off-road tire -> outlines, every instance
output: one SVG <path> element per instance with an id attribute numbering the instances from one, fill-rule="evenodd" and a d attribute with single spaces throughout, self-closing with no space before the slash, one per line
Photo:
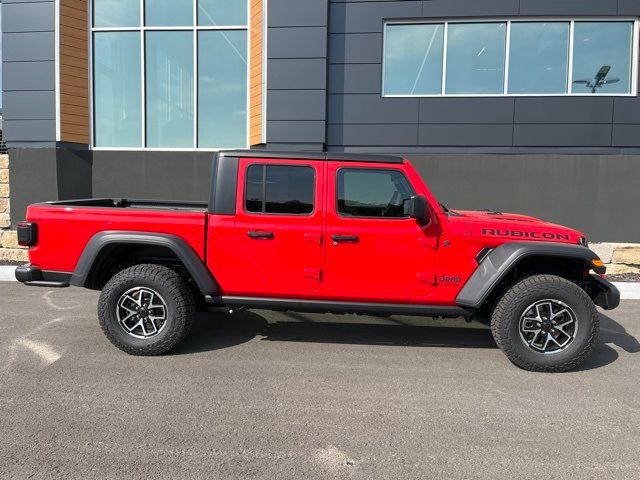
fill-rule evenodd
<path id="1" fill-rule="evenodd" d="M 128 354 L 150 356 L 163 354 L 175 347 L 189 334 L 194 314 L 195 304 L 193 295 L 186 281 L 176 272 L 166 267 L 150 264 L 141 264 L 126 269 L 118 273 L 108 281 L 101 293 L 98 305 L 98 316 L 100 325 L 105 335 L 113 345 Z M 166 324 L 158 334 L 149 338 L 135 338 L 127 333 L 119 323 L 116 312 L 118 302 L 122 294 L 135 287 L 148 287 L 159 293 L 166 304 Z"/>
<path id="2" fill-rule="evenodd" d="M 512 363 L 525 370 L 543 372 L 563 372 L 571 370 L 582 364 L 592 349 L 597 338 L 599 330 L 599 318 L 593 301 L 579 286 L 563 278 L 552 275 L 535 275 L 523 279 L 513 285 L 498 299 L 491 316 L 491 330 L 496 343 Z M 535 351 L 526 345 L 520 336 L 519 325 L 521 316 L 527 307 L 542 299 L 556 299 L 570 306 L 576 314 L 578 329 L 573 341 L 565 350 L 549 355 Z"/>

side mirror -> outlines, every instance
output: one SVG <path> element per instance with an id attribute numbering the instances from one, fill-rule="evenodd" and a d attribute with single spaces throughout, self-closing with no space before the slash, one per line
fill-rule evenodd
<path id="1" fill-rule="evenodd" d="M 426 197 L 422 195 L 413 195 L 405 204 L 404 213 L 410 217 L 419 220 L 424 220 L 428 219 L 428 203 Z"/>

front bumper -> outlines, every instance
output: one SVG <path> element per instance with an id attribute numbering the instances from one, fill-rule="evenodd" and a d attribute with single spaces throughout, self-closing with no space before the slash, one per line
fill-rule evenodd
<path id="1" fill-rule="evenodd" d="M 71 273 L 63 272 L 41 270 L 40 268 L 29 264 L 17 266 L 15 273 L 15 278 L 20 282 L 30 286 L 40 286 L 54 288 L 68 287 Z"/>
<path id="2" fill-rule="evenodd" d="M 612 283 L 598 275 L 590 274 L 590 289 L 592 298 L 595 304 L 606 310 L 610 310 L 619 306 L 620 300 L 620 292 Z"/>

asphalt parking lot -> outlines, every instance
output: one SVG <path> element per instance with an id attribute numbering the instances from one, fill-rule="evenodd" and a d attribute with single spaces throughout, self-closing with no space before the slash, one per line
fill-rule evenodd
<path id="1" fill-rule="evenodd" d="M 627 479 L 640 477 L 640 301 L 624 301 L 619 309 L 601 316 L 602 333 L 596 351 L 580 371 L 554 375 L 524 372 L 511 365 L 497 348 L 489 332 L 480 325 L 393 317 L 387 319 L 288 314 L 251 311 L 232 316 L 220 313 L 200 314 L 191 337 L 173 354 L 155 358 L 130 357 L 114 348 L 101 334 L 95 312 L 98 293 L 77 289 L 48 290 L 1 282 L 0 287 L 0 478 L 225 478 L 367 478 L 532 478 Z"/>

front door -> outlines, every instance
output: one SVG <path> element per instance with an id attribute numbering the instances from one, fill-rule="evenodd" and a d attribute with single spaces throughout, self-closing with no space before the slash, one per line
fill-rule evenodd
<path id="1" fill-rule="evenodd" d="M 238 182 L 240 193 L 238 200 L 235 228 L 235 239 L 245 274 L 244 285 L 247 294 L 286 297 L 292 297 L 317 290 L 320 286 L 323 273 L 323 213 L 322 202 L 325 161 L 302 161 L 270 160 L 246 158 L 240 160 Z"/>
<path id="2" fill-rule="evenodd" d="M 432 292 L 435 271 L 433 241 L 435 234 L 434 220 L 427 224 L 422 224 L 404 214 L 404 204 L 415 192 L 404 172 L 396 168 L 364 163 L 342 166 L 335 162 L 330 162 L 327 173 L 328 184 L 326 246 L 326 274 L 332 290 L 338 297 L 355 301 L 390 302 L 409 303 L 411 296 L 425 296 Z"/>

